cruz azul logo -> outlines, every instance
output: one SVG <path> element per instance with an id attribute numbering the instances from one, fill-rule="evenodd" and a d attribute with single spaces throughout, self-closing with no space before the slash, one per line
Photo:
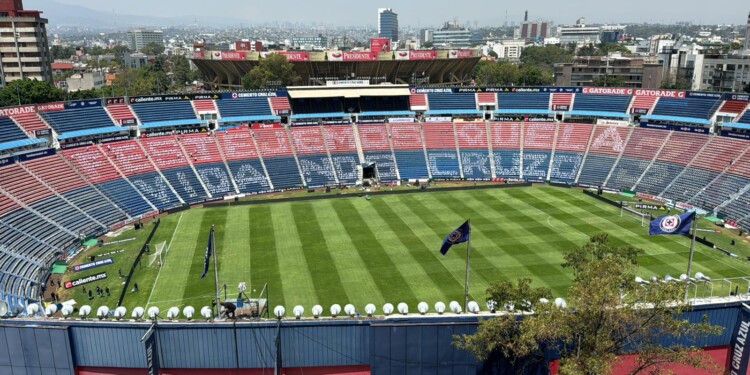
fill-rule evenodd
<path id="1" fill-rule="evenodd" d="M 676 231 L 680 226 L 681 222 L 681 218 L 677 215 L 673 215 L 671 216 L 667 216 L 662 219 L 659 224 L 661 231 L 668 233 L 672 233 Z"/>
<path id="2" fill-rule="evenodd" d="M 462 238 L 463 238 L 463 233 L 461 229 L 460 228 L 455 230 L 449 235 L 448 241 L 452 243 L 456 243 L 458 241 Z"/>

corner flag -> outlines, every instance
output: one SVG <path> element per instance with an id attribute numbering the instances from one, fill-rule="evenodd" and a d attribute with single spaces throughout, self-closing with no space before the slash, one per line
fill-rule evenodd
<path id="1" fill-rule="evenodd" d="M 470 225 L 468 220 L 444 238 L 440 251 L 442 255 L 446 254 L 452 245 L 462 243 L 468 241 L 470 237 Z"/>
<path id="2" fill-rule="evenodd" d="M 205 255 L 203 272 L 201 276 L 202 280 L 206 275 L 208 271 L 210 259 L 213 249 L 213 244 L 214 228 L 212 227 L 209 234 L 208 241 L 206 248 L 206 252 Z"/>
<path id="3" fill-rule="evenodd" d="M 692 222 L 695 216 L 695 212 L 687 212 L 679 215 L 661 216 L 650 222 L 649 231 L 649 235 L 654 235 L 665 234 L 669 235 L 678 234 L 684 234 L 689 233 Z"/>

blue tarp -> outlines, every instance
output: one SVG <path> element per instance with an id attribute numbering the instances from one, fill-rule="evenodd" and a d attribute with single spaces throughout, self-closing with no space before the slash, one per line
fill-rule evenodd
<path id="1" fill-rule="evenodd" d="M 246 116 L 224 117 L 217 120 L 218 123 L 239 122 L 267 121 L 280 121 L 280 116 L 275 116 L 268 115 L 264 116 Z"/>
<path id="2" fill-rule="evenodd" d="M 166 127 L 179 126 L 190 125 L 203 124 L 207 122 L 205 120 L 195 119 L 189 119 L 185 120 L 173 120 L 153 122 L 145 123 L 139 126 L 139 128 L 153 128 Z"/>
<path id="3" fill-rule="evenodd" d="M 300 114 L 293 114 L 290 118 L 295 119 L 328 118 L 339 118 L 348 117 L 349 114 L 342 112 L 334 112 L 330 113 L 322 113 Z"/>
<path id="4" fill-rule="evenodd" d="M 580 116 L 603 117 L 609 117 L 626 118 L 630 118 L 629 114 L 617 112 L 595 111 L 574 110 L 568 112 L 568 115 L 575 116 Z"/>
<path id="5" fill-rule="evenodd" d="M 63 133 L 59 135 L 58 139 L 65 139 L 81 137 L 100 134 L 111 133 L 115 132 L 128 131 L 127 127 L 112 126 L 110 127 L 106 127 L 91 129 L 80 130 L 68 132 Z"/>
<path id="6" fill-rule="evenodd" d="M 707 125 L 711 125 L 712 122 L 710 120 L 698 118 L 683 117 L 660 115 L 650 115 L 641 117 L 642 120 L 647 120 L 668 121 L 684 123 L 691 123 Z"/>

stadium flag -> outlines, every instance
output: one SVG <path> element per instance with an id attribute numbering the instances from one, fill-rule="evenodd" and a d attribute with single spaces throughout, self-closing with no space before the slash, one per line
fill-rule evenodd
<path id="1" fill-rule="evenodd" d="M 159 355 L 156 332 L 155 333 L 156 326 L 155 322 L 141 340 L 144 344 L 145 351 L 146 361 L 147 374 L 152 375 L 158 375 L 160 372 L 160 366 Z"/>
<path id="2" fill-rule="evenodd" d="M 446 255 L 451 246 L 461 243 L 466 242 L 470 239 L 470 225 L 468 219 L 467 221 L 449 234 L 445 237 L 441 247 L 440 251 L 442 255 Z"/>
<path id="3" fill-rule="evenodd" d="M 651 222 L 649 228 L 649 235 L 655 235 L 664 234 L 668 235 L 681 234 L 685 234 L 689 233 L 692 222 L 695 216 L 695 212 L 688 212 L 683 214 L 675 215 L 661 216 L 652 221 Z"/>
<path id="4" fill-rule="evenodd" d="M 727 356 L 726 369 L 726 374 L 735 375 L 746 374 L 748 367 L 748 361 L 750 357 L 750 348 L 748 348 L 749 342 L 747 342 L 750 329 L 750 307 L 744 303 L 740 310 L 735 327 L 734 327 Z"/>
<path id="5" fill-rule="evenodd" d="M 206 251 L 205 255 L 203 272 L 201 276 L 202 280 L 206 275 L 208 271 L 210 259 L 212 254 L 213 249 L 213 245 L 214 227 L 212 227 L 209 234 L 208 241 L 206 248 Z"/>

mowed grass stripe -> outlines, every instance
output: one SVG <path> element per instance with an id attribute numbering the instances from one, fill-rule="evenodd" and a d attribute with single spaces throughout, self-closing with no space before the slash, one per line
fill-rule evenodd
<path id="1" fill-rule="evenodd" d="M 302 252 L 306 259 L 307 266 L 312 276 L 312 280 L 315 290 L 325 290 L 326 294 L 319 296 L 318 303 L 324 306 L 329 306 L 334 303 L 341 303 L 349 299 L 343 287 L 341 278 L 336 268 L 318 221 L 310 203 L 294 203 L 291 208 L 298 235 L 302 241 Z"/>
<path id="2" fill-rule="evenodd" d="M 306 301 L 315 301 L 319 300 L 313 281 L 310 268 L 307 263 L 302 243 L 294 223 L 293 212 L 290 204 L 272 204 L 270 217 L 272 221 L 279 266 L 281 286 L 285 298 L 283 304 L 290 306 L 302 304 Z M 279 285 L 269 285 L 272 289 L 276 289 Z M 319 292 L 326 293 L 325 289 Z M 272 302 L 273 306 L 278 303 Z M 282 304 L 280 300 L 278 304 Z"/>
<path id="3" fill-rule="evenodd" d="M 251 261 L 249 224 L 250 220 L 245 209 L 234 207 L 226 210 L 225 220 L 222 227 L 222 231 L 217 231 L 217 247 L 220 269 L 219 280 L 221 288 L 226 283 L 228 294 L 236 295 L 237 287 L 240 282 L 244 282 L 249 283 L 252 272 Z M 221 247 L 218 246 L 221 242 Z"/>
<path id="4" fill-rule="evenodd" d="M 333 202 L 333 206 L 340 220 L 360 253 L 380 292 L 387 299 L 393 301 L 417 301 L 417 296 L 409 287 L 405 279 L 386 252 L 374 233 L 370 229 L 354 206 L 351 199 L 343 199 Z"/>
<path id="5" fill-rule="evenodd" d="M 284 290 L 281 285 L 281 275 L 278 258 L 279 251 L 276 246 L 273 224 L 271 217 L 271 210 L 269 205 L 257 205 L 242 207 L 248 218 L 248 227 L 244 228 L 240 227 L 236 229 L 249 231 L 249 249 L 248 254 L 251 264 L 248 292 L 256 299 L 267 282 L 270 289 L 269 294 L 269 303 L 284 305 L 285 301 Z"/>
<path id="6" fill-rule="evenodd" d="M 225 223 L 226 221 L 227 210 L 200 210 L 205 211 L 203 215 L 200 224 L 186 227 L 186 230 L 198 232 L 198 239 L 195 244 L 187 287 L 183 293 L 183 298 L 206 295 L 216 295 L 216 275 L 214 265 L 215 263 L 220 276 L 222 267 L 222 261 L 216 261 L 219 254 L 225 247 L 222 233 L 226 233 Z M 209 268 L 205 278 L 201 279 L 200 277 L 203 271 L 205 262 L 205 252 L 211 227 L 215 225 L 215 235 L 214 239 L 216 248 L 220 251 L 212 255 L 209 264 Z M 221 280 L 219 278 L 219 289 L 222 285 Z"/>
<path id="7" fill-rule="evenodd" d="M 377 286 L 373 277 L 370 273 L 360 254 L 360 250 L 355 246 L 332 206 L 332 200 L 321 200 L 312 202 L 314 212 L 318 223 L 324 234 L 324 239 L 331 254 L 331 258 L 338 272 L 343 287 L 348 297 L 347 301 L 338 301 L 339 304 L 350 302 L 360 307 L 362 303 L 370 303 L 385 300 Z"/>

